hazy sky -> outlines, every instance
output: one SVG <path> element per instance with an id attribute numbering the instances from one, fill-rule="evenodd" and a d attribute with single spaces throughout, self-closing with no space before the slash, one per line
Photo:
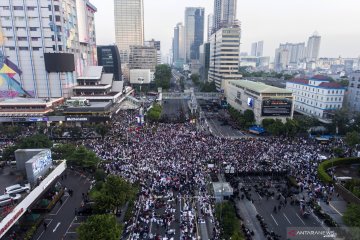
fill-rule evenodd
<path id="1" fill-rule="evenodd" d="M 320 57 L 360 57 L 360 0 L 238 0 L 238 8 L 237 17 L 242 23 L 241 51 L 250 52 L 252 42 L 264 40 L 264 54 L 273 57 L 275 53 L 275 49 L 280 43 L 289 42 L 306 42 L 309 36 L 316 31 L 322 36 L 320 52 Z M 144 0 L 145 24 L 145 40 L 154 39 L 161 41 L 162 54 L 168 53 L 171 46 L 174 25 L 179 22 L 184 22 L 184 13 L 185 7 L 205 7 L 205 28 L 207 24 L 207 15 L 213 12 L 213 0 Z M 113 0 L 89 0 L 97 7 L 96 22 L 97 44 L 111 44 L 115 42 L 114 27 Z"/>

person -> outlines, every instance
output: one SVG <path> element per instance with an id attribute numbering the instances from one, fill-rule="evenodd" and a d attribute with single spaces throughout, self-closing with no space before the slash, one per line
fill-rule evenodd
<path id="1" fill-rule="evenodd" d="M 45 232 L 47 229 L 47 223 L 45 222 L 44 221 L 43 225 Z"/>

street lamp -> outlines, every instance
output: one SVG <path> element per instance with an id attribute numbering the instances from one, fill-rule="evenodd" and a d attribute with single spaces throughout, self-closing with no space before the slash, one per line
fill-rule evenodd
<path id="1" fill-rule="evenodd" d="M 138 81 L 140 82 L 140 96 L 141 98 L 142 89 L 142 85 L 144 82 L 144 78 L 142 77 L 138 77 Z"/>

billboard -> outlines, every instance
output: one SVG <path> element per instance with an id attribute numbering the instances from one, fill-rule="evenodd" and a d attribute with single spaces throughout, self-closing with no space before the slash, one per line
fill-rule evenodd
<path id="1" fill-rule="evenodd" d="M 29 160 L 25 163 L 25 167 L 27 175 L 28 181 L 31 183 L 35 183 L 38 178 L 38 177 L 42 176 L 47 173 L 46 172 L 52 165 L 52 161 L 51 150 L 49 149 L 44 149 Z"/>
<path id="2" fill-rule="evenodd" d="M 284 98 L 285 99 L 267 99 L 263 100 L 262 105 L 262 116 L 291 116 L 292 108 L 292 101 L 293 100 Z"/>
<path id="3" fill-rule="evenodd" d="M 71 72 L 75 71 L 75 65 L 74 56 L 73 54 L 65 53 L 44 53 L 45 67 L 47 72 Z"/>
<path id="4" fill-rule="evenodd" d="M 247 103 L 248 107 L 253 108 L 254 108 L 254 99 L 250 97 L 247 98 Z"/>

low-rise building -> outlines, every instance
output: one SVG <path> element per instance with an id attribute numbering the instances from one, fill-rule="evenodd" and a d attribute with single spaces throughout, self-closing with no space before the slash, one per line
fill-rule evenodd
<path id="1" fill-rule="evenodd" d="M 316 75 L 308 79 L 306 78 L 296 78 L 288 81 L 286 85 L 286 89 L 292 92 L 294 96 L 295 111 L 306 115 L 315 117 L 321 121 L 327 123 L 331 122 L 331 119 L 335 110 L 342 108 L 344 97 L 345 92 L 345 88 L 339 84 L 331 81 L 328 77 L 320 75 Z"/>
<path id="2" fill-rule="evenodd" d="M 257 124 L 261 124 L 263 119 L 267 118 L 278 119 L 285 122 L 287 118 L 293 118 L 293 96 L 291 91 L 281 88 L 274 87 L 260 82 L 256 82 L 245 80 L 231 80 L 225 82 L 225 94 L 227 101 L 231 106 L 239 111 L 243 112 L 248 109 L 254 111 L 255 120 Z"/>

